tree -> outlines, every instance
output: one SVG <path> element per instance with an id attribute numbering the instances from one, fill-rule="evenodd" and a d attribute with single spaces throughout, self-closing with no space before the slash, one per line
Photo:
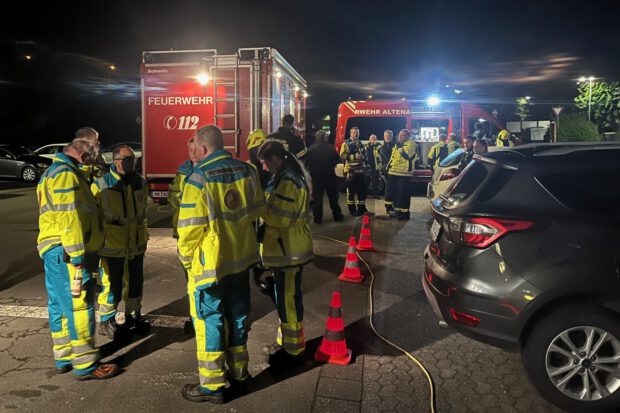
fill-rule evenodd
<path id="1" fill-rule="evenodd" d="M 558 142 L 594 141 L 599 141 L 600 139 L 597 128 L 595 124 L 587 120 L 587 115 L 583 113 L 575 113 L 565 112 L 560 115 L 558 134 Z"/>
<path id="2" fill-rule="evenodd" d="M 531 104 L 530 99 L 532 99 L 528 96 L 526 97 L 520 97 L 516 99 L 517 104 L 515 113 L 518 118 L 522 121 L 525 121 L 530 114 L 530 106 Z"/>
<path id="3" fill-rule="evenodd" d="M 599 131 L 613 131 L 617 129 L 618 123 L 617 123 L 620 118 L 620 84 L 617 82 L 608 82 L 600 80 L 592 82 L 591 100 L 590 104 L 591 110 L 591 119 L 598 127 Z M 578 95 L 575 99 L 576 106 L 587 113 L 590 97 L 590 82 L 580 82 L 578 88 Z"/>

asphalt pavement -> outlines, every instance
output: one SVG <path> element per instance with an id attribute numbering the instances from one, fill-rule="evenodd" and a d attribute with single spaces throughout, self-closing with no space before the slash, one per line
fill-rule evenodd
<path id="1" fill-rule="evenodd" d="M 343 269 L 347 246 L 323 238 L 315 237 L 316 260 L 305 268 L 302 285 L 305 308 L 304 318 L 308 359 L 305 364 L 282 375 L 269 371 L 261 347 L 274 342 L 278 320 L 271 301 L 252 285 L 252 321 L 249 341 L 251 384 L 249 394 L 220 406 L 190 403 L 180 396 L 182 384 L 197 382 L 195 339 L 182 331 L 188 308 L 183 275 L 176 257 L 176 245 L 171 236 L 169 210 L 166 206 L 149 205 L 150 242 L 145 262 L 144 312 L 154 325 L 151 334 L 120 348 L 99 335 L 97 340 L 107 361 L 117 361 L 124 370 L 117 378 L 101 382 L 78 382 L 69 374 L 54 374 L 49 329 L 46 318 L 46 295 L 41 261 L 36 253 L 37 219 L 36 197 L 33 188 L 0 184 L 0 355 L 0 411 L 96 412 L 127 411 L 308 412 L 426 412 L 430 410 L 428 383 L 418 367 L 402 353 L 378 340 L 370 328 L 369 295 L 370 273 L 362 266 L 366 280 L 360 284 L 342 283 L 336 279 Z M 437 325 L 437 321 L 421 290 L 420 278 L 423 268 L 423 250 L 428 240 L 429 205 L 421 192 L 412 198 L 412 220 L 406 223 L 387 220 L 380 200 L 368 200 L 369 209 L 378 213 L 370 219 L 377 253 L 362 253 L 376 277 L 373 290 L 374 324 L 378 332 L 414 355 L 429 371 L 435 384 L 437 412 L 559 412 L 545 402 L 528 382 L 518 355 L 478 343 Z M 341 291 L 347 343 L 354 355 L 349 366 L 323 365 L 312 360 L 313 351 L 321 343 L 333 291 Z M 324 225 L 312 227 L 314 235 L 322 235 L 346 242 L 350 234 L 359 235 L 361 219 L 348 218 L 343 223 L 332 223 L 327 204 Z"/>

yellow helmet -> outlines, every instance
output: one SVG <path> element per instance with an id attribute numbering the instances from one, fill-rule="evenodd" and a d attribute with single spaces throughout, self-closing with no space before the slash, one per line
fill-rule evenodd
<path id="1" fill-rule="evenodd" d="M 508 130 L 504 129 L 498 133 L 498 138 L 504 140 L 509 138 L 510 137 L 510 133 Z"/>
<path id="2" fill-rule="evenodd" d="M 266 140 L 267 136 L 267 134 L 261 129 L 256 129 L 250 133 L 247 138 L 246 142 L 247 148 L 248 150 L 261 145 Z"/>

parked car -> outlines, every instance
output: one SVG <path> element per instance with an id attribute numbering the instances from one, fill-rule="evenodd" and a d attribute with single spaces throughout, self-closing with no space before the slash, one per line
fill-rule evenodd
<path id="1" fill-rule="evenodd" d="M 0 177 L 19 178 L 26 182 L 36 182 L 40 176 L 52 163 L 51 159 L 36 155 L 31 151 L 23 146 L 13 145 L 0 145 Z"/>
<path id="2" fill-rule="evenodd" d="M 100 152 L 106 165 L 110 166 L 113 162 L 113 150 L 119 146 L 126 145 L 130 147 L 135 152 L 136 159 L 140 159 L 142 156 L 142 147 L 141 143 L 135 142 L 121 142 L 123 143 L 118 143 L 108 147 Z"/>
<path id="3" fill-rule="evenodd" d="M 459 148 L 440 162 L 439 166 L 435 168 L 431 180 L 428 184 L 427 191 L 427 198 L 432 201 L 445 191 L 457 178 L 461 171 L 458 167 L 461 160 L 465 152 L 464 149 Z"/>
<path id="4" fill-rule="evenodd" d="M 53 159 L 56 154 L 62 153 L 64 149 L 69 143 L 56 143 L 45 145 L 35 150 L 34 154 L 48 158 Z"/>
<path id="5" fill-rule="evenodd" d="M 617 182 L 620 172 L 620 143 L 603 144 L 532 144 L 476 156 L 460 175 L 454 185 L 432 203 L 433 221 L 430 231 L 432 240 L 425 251 L 425 269 L 422 279 L 424 291 L 437 316 L 464 334 L 487 343 L 515 348 L 521 352 L 524 367 L 533 384 L 546 399 L 567 410 L 578 412 L 617 412 L 620 405 L 620 250 L 618 236 L 620 229 L 620 193 Z"/>

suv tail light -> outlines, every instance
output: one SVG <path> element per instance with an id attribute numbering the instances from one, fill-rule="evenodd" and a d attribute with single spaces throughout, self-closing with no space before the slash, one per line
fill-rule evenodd
<path id="1" fill-rule="evenodd" d="M 534 222 L 528 221 L 491 218 L 450 218 L 449 223 L 450 237 L 452 241 L 475 248 L 485 248 L 490 245 L 509 232 L 526 230 L 532 226 Z"/>
<path id="2" fill-rule="evenodd" d="M 448 180 L 455 178 L 461 173 L 460 169 L 456 168 L 452 168 L 442 172 L 442 173 L 439 179 L 439 181 L 443 181 Z"/>

